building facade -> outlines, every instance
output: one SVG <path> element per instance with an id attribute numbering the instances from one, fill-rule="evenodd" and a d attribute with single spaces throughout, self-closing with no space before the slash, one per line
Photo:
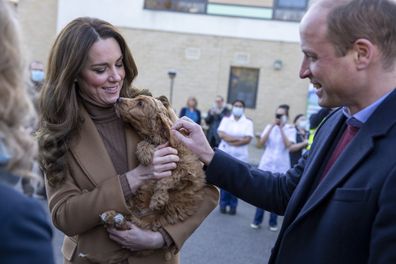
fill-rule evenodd
<path id="1" fill-rule="evenodd" d="M 212 106 L 216 95 L 222 95 L 228 103 L 236 99 L 243 99 L 248 105 L 246 113 L 254 122 L 256 132 L 260 132 L 268 122 L 272 122 L 275 109 L 279 104 L 289 104 L 291 108 L 291 119 L 297 114 L 306 112 L 308 85 L 307 81 L 300 80 L 298 76 L 302 55 L 299 44 L 299 33 L 298 22 L 307 8 L 307 0 L 119 0 L 20 0 L 16 2 L 18 16 L 21 22 L 24 38 L 31 60 L 40 60 L 46 62 L 51 45 L 57 33 L 69 22 L 76 17 L 83 16 L 97 17 L 109 21 L 120 29 L 125 37 L 131 50 L 139 70 L 138 78 L 134 82 L 135 86 L 151 90 L 154 95 L 172 95 L 172 104 L 177 111 L 184 106 L 189 96 L 195 96 L 198 101 L 198 108 L 204 113 Z M 169 72 L 176 72 L 172 86 Z"/>

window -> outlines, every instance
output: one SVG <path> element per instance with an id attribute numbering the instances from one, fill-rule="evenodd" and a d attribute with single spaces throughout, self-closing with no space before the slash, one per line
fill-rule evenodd
<path id="1" fill-rule="evenodd" d="M 288 9 L 292 8 L 299 9 L 306 9 L 307 5 L 307 1 L 305 0 L 277 0 L 277 8 L 284 8 Z"/>
<path id="2" fill-rule="evenodd" d="M 306 0 L 274 0 L 276 1 L 274 11 L 273 18 L 279 20 L 296 21 L 300 21 L 304 14 L 308 6 L 308 1 Z"/>
<path id="3" fill-rule="evenodd" d="M 207 0 L 145 0 L 145 3 L 144 8 L 148 9 L 163 10 L 182 12 L 189 13 L 206 13 L 206 4 Z"/>
<path id="4" fill-rule="evenodd" d="M 269 19 L 291 21 L 300 21 L 306 10 L 308 5 L 308 0 L 145 0 L 145 8 L 155 10 L 164 10 L 191 13 L 198 13 L 212 15 L 241 17 L 261 19 Z"/>
<path id="5" fill-rule="evenodd" d="M 247 108 L 256 108 L 256 100 L 258 87 L 259 73 L 259 69 L 252 68 L 238 67 L 231 67 L 229 81 L 229 85 L 227 101 L 228 103 L 232 103 L 235 99 L 243 100 L 245 103 Z"/>

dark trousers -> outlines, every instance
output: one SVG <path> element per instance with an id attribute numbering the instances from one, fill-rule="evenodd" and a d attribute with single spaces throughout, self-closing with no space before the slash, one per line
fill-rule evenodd
<path id="1" fill-rule="evenodd" d="M 220 208 L 224 208 L 225 210 L 226 206 L 228 206 L 233 209 L 236 209 L 238 202 L 238 201 L 237 197 L 226 191 L 222 189 L 220 191 Z"/>
<path id="2" fill-rule="evenodd" d="M 260 225 L 262 223 L 264 216 L 264 210 L 260 208 L 256 208 L 256 212 L 254 217 L 253 224 L 258 225 Z M 272 226 L 277 226 L 277 215 L 274 213 L 270 213 L 269 225 Z"/>

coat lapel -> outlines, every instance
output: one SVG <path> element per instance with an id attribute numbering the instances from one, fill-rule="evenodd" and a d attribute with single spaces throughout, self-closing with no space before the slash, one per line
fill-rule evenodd
<path id="1" fill-rule="evenodd" d="M 96 185 L 97 185 L 108 178 L 116 175 L 116 172 L 110 157 L 98 132 L 94 124 L 84 107 L 80 106 L 80 111 L 83 121 L 78 137 L 72 142 L 70 149 L 72 154 L 88 178 Z"/>

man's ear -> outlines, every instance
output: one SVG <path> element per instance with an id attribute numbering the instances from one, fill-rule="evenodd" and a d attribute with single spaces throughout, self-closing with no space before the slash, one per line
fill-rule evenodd
<path id="1" fill-rule="evenodd" d="M 367 68 L 379 54 L 378 49 L 372 42 L 366 39 L 362 38 L 360 38 L 355 41 L 353 45 L 354 58 L 356 66 L 358 70 L 363 70 Z"/>

